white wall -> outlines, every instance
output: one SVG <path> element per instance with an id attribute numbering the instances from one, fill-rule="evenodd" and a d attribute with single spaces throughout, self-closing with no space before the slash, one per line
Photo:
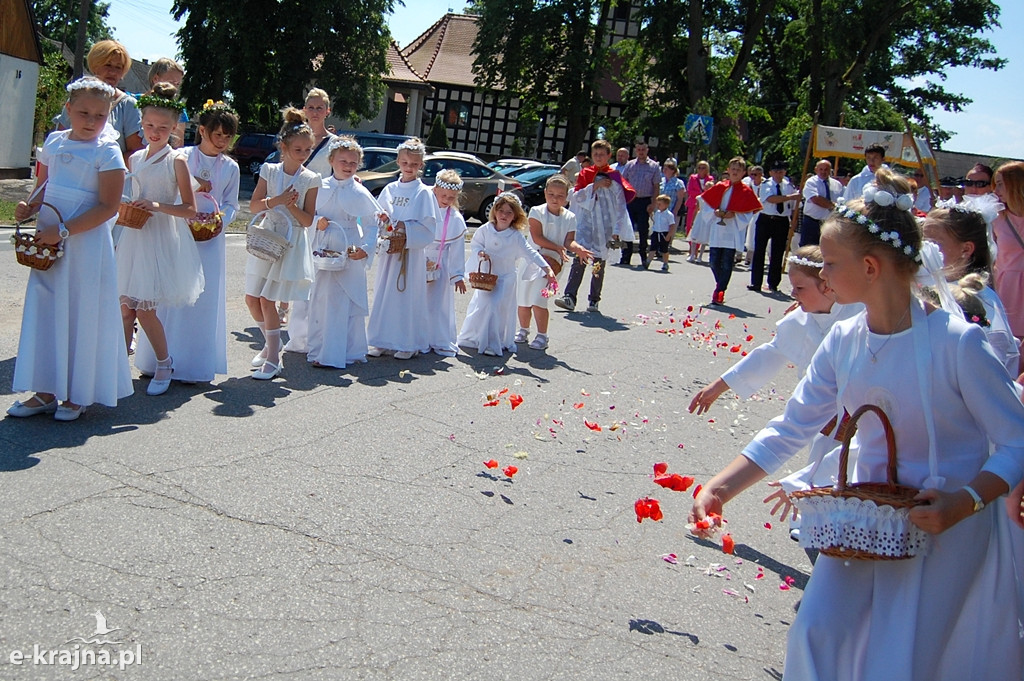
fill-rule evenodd
<path id="1" fill-rule="evenodd" d="M 33 129 L 34 110 L 39 70 L 37 63 L 20 59 L 4 54 L 0 54 L 0 124 L 0 168 L 29 168 Z"/>

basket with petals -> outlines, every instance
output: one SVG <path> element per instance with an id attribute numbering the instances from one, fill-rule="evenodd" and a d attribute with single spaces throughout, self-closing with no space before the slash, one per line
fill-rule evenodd
<path id="1" fill-rule="evenodd" d="M 405 231 L 396 229 L 389 216 L 385 213 L 381 213 L 379 217 L 379 237 L 387 243 L 386 254 L 398 254 L 403 252 L 406 247 L 406 236 Z"/>
<path id="2" fill-rule="evenodd" d="M 122 202 L 119 207 L 118 216 L 116 224 L 127 227 L 141 230 L 153 213 L 126 202 Z"/>
<path id="3" fill-rule="evenodd" d="M 246 250 L 252 255 L 260 259 L 270 262 L 275 262 L 281 258 L 291 245 L 291 239 L 293 228 L 293 220 L 289 214 L 282 211 L 263 210 L 254 215 L 250 221 L 246 233 Z M 285 236 L 278 234 L 271 226 L 271 212 L 275 217 L 281 217 L 287 220 L 288 230 Z"/>
<path id="4" fill-rule="evenodd" d="M 491 263 L 489 259 L 481 258 L 477 271 L 469 274 L 469 279 L 471 287 L 478 290 L 493 291 L 498 281 L 498 276 L 491 273 Z M 480 271 L 485 261 L 488 267 L 487 272 Z"/>
<path id="5" fill-rule="evenodd" d="M 197 213 L 194 218 L 186 220 L 193 238 L 197 242 L 203 242 L 212 239 L 221 233 L 223 229 L 223 217 L 224 213 L 220 211 L 218 203 L 213 196 L 205 192 L 195 192 Z"/>
<path id="6" fill-rule="evenodd" d="M 819 487 L 790 494 L 801 512 L 800 546 L 818 549 L 822 554 L 849 560 L 900 560 L 926 554 L 930 548 L 930 535 L 913 524 L 909 517 L 910 509 L 922 502 L 913 499 L 920 490 L 897 483 L 895 434 L 885 412 L 876 405 L 862 405 L 851 417 L 844 432 L 839 464 L 839 478 L 835 487 Z M 869 482 L 849 484 L 847 471 L 850 445 L 859 418 L 870 411 L 878 416 L 884 428 L 888 457 L 886 482 Z"/>
<path id="7" fill-rule="evenodd" d="M 324 247 L 321 242 L 326 240 L 323 236 L 326 230 L 317 230 L 314 239 L 314 248 L 312 255 L 314 268 L 318 271 L 339 271 L 345 269 L 349 262 L 349 253 L 351 248 L 344 228 L 332 221 L 327 224 L 332 225 L 337 229 L 332 230 L 332 236 L 339 236 L 344 243 L 345 249 L 340 251 Z"/>
<path id="8" fill-rule="evenodd" d="M 14 232 L 10 239 L 15 251 L 16 260 L 20 264 L 35 269 L 43 271 L 50 269 L 64 254 L 62 241 L 52 245 L 39 243 L 36 239 L 36 235 L 20 231 L 25 221 L 16 223 Z M 43 202 L 41 207 L 47 207 L 55 213 L 59 222 L 63 222 L 63 218 L 58 209 L 51 204 Z"/>

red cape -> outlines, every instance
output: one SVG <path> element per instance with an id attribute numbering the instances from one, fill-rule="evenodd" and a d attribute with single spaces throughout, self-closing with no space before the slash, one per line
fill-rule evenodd
<path id="1" fill-rule="evenodd" d="M 623 187 L 626 203 L 631 202 L 635 197 L 636 191 L 629 182 L 622 177 L 618 170 L 614 170 L 607 166 L 599 168 L 595 166 L 591 166 L 581 170 L 578 176 L 577 183 L 575 189 L 577 191 L 592 184 L 597 174 L 603 174 L 608 176 L 612 180 L 618 183 Z"/>
<path id="2" fill-rule="evenodd" d="M 730 197 L 728 206 L 724 207 L 724 210 L 742 213 L 760 211 L 763 207 L 755 192 L 744 183 L 740 182 L 735 185 Z M 729 180 L 724 180 L 709 188 L 699 196 L 711 207 L 716 210 L 721 209 L 721 202 L 725 191 L 731 184 Z"/>

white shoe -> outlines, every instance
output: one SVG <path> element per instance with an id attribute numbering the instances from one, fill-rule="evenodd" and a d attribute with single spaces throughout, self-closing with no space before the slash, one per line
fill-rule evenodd
<path id="1" fill-rule="evenodd" d="M 59 405 L 54 414 L 54 419 L 57 421 L 68 422 L 76 420 L 86 411 L 86 406 L 80 406 L 74 409 L 64 405 Z"/>
<path id="2" fill-rule="evenodd" d="M 481 352 L 482 355 L 489 356 L 497 357 L 500 356 L 499 353 L 489 349 L 486 349 Z"/>
<path id="3" fill-rule="evenodd" d="M 276 365 L 268 361 L 264 363 L 263 367 L 258 371 L 254 372 L 251 377 L 257 380 L 268 380 L 272 379 L 280 374 L 282 370 L 282 365 Z"/>
<path id="4" fill-rule="evenodd" d="M 454 350 L 442 348 L 433 348 L 433 352 L 440 356 L 445 357 L 455 357 L 458 353 Z"/>
<path id="5" fill-rule="evenodd" d="M 18 400 L 7 410 L 7 414 L 13 417 L 24 418 L 46 413 L 54 413 L 58 408 L 58 401 L 56 397 L 49 402 L 35 407 L 27 406 Z"/>
<path id="6" fill-rule="evenodd" d="M 146 388 L 147 395 L 154 396 L 164 394 L 168 389 L 171 382 L 171 373 L 173 373 L 173 360 L 169 358 L 171 362 L 169 366 L 160 366 L 160 362 L 158 359 L 156 371 L 158 372 L 163 369 L 168 370 L 167 378 L 158 380 L 154 377 Z"/>
<path id="7" fill-rule="evenodd" d="M 379 357 L 383 356 L 384 352 L 382 349 L 374 346 L 369 346 L 367 351 L 367 355 L 371 357 Z"/>
<path id="8" fill-rule="evenodd" d="M 402 360 L 408 360 L 414 357 L 418 353 L 415 351 L 399 351 L 394 353 L 395 359 Z"/>
<path id="9" fill-rule="evenodd" d="M 545 350 L 548 346 L 548 337 L 543 334 L 538 334 L 529 344 L 529 348 L 536 350 Z"/>
<path id="10" fill-rule="evenodd" d="M 261 368 L 267 359 L 267 355 L 265 353 L 265 348 L 259 352 L 261 353 L 256 354 L 251 361 L 251 366 L 254 368 Z"/>
<path id="11" fill-rule="evenodd" d="M 514 339 L 514 343 L 525 343 L 528 341 L 529 333 L 528 329 L 520 328 L 516 333 Z"/>

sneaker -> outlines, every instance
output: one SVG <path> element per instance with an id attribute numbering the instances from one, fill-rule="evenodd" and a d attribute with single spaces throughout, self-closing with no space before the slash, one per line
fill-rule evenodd
<path id="1" fill-rule="evenodd" d="M 555 299 L 554 303 L 556 307 L 569 311 L 573 311 L 575 308 L 575 301 L 568 296 L 563 296 Z"/>
<path id="2" fill-rule="evenodd" d="M 752 285 L 747 285 L 747 290 L 752 291 L 759 291 L 761 287 L 756 285 L 750 284 Z"/>
<path id="3" fill-rule="evenodd" d="M 514 342 L 518 344 L 521 343 L 526 343 L 528 340 L 529 333 L 528 329 L 524 328 L 520 328 L 516 333 L 514 338 Z"/>
<path id="4" fill-rule="evenodd" d="M 548 339 L 546 335 L 542 334 L 538 334 L 529 344 L 529 348 L 536 350 L 545 350 L 548 346 Z"/>
<path id="5" fill-rule="evenodd" d="M 661 271 L 664 272 L 668 272 L 669 270 L 669 265 L 668 263 L 664 263 L 661 268 Z"/>
<path id="6" fill-rule="evenodd" d="M 590 303 L 587 309 L 588 314 L 589 313 L 599 313 L 599 310 L 598 303 L 594 302 L 595 303 Z"/>

